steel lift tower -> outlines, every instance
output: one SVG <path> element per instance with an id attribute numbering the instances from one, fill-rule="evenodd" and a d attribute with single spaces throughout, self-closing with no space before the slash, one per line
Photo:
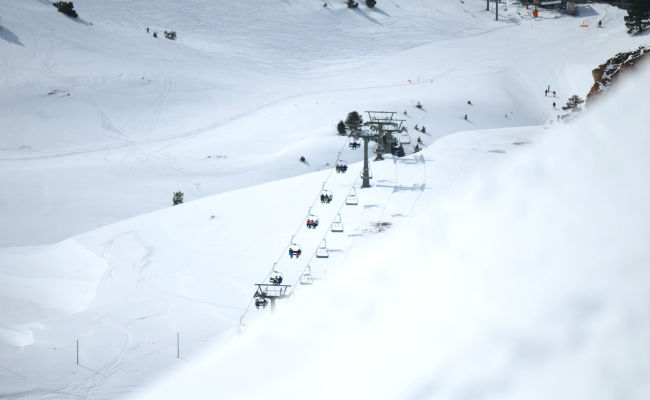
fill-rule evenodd
<path id="1" fill-rule="evenodd" d="M 366 111 L 369 119 L 363 124 L 363 128 L 357 131 L 352 132 L 348 135 L 357 139 L 362 139 L 364 143 L 364 159 L 361 188 L 366 188 L 370 187 L 370 175 L 368 161 L 368 147 L 369 141 L 377 142 L 377 155 L 375 160 L 383 160 L 382 153 L 386 152 L 386 149 L 392 149 L 394 145 L 398 143 L 395 135 L 404 131 L 403 123 L 405 120 L 395 118 L 396 112 L 378 111 Z"/>

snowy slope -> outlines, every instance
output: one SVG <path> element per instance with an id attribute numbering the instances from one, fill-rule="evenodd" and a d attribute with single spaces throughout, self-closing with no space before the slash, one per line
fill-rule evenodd
<path id="1" fill-rule="evenodd" d="M 85 22 L 73 23 L 42 2 L 0 3 L 2 69 L 0 179 L 11 190 L 0 199 L 1 241 L 0 258 L 0 396 L 14 398 L 114 398 L 129 394 L 174 367 L 196 362 L 200 353 L 230 342 L 244 313 L 247 352 L 264 346 L 265 321 L 254 327 L 269 311 L 250 308 L 253 283 L 265 281 L 274 261 L 289 283 L 294 284 L 309 263 L 316 278 L 335 276 L 334 283 L 312 288 L 319 293 L 340 293 L 339 279 L 349 283 L 337 306 L 373 316 L 377 288 L 358 285 L 377 266 L 373 280 L 382 289 L 418 302 L 435 294 L 399 279 L 383 264 L 386 249 L 429 258 L 440 252 L 455 255 L 458 235 L 473 238 L 465 250 L 469 259 L 493 248 L 478 240 L 491 236 L 472 221 L 450 224 L 461 211 L 475 217 L 478 205 L 463 196 L 474 181 L 497 180 L 493 187 L 478 186 L 479 198 L 499 203 L 498 190 L 507 186 L 493 172 L 512 167 L 521 152 L 534 160 L 548 159 L 548 150 L 530 153 L 543 136 L 566 134 L 541 127 L 556 115 L 542 92 L 550 82 L 563 102 L 568 94 L 588 92 L 590 69 L 617 51 L 632 48 L 647 38 L 627 38 L 621 24 L 622 12 L 606 6 L 586 6 L 584 12 L 607 14 L 613 19 L 602 30 L 578 28 L 582 20 L 545 13 L 535 22 L 519 7 L 510 6 L 502 22 L 495 23 L 479 1 L 445 2 L 433 8 L 426 2 L 382 3 L 377 11 L 349 11 L 340 5 L 290 1 L 271 6 L 265 2 L 206 3 L 175 9 L 171 2 L 113 2 L 117 7 L 82 1 L 75 4 Z M 372 164 L 375 188 L 361 192 L 359 207 L 343 207 L 344 197 L 356 181 L 361 165 L 353 164 L 346 175 L 334 174 L 331 167 L 339 150 L 347 161 L 359 161 L 361 152 L 347 149 L 345 139 L 334 135 L 335 123 L 353 109 L 408 110 L 407 127 L 426 125 L 429 135 L 420 135 L 427 145 L 452 132 L 475 130 L 445 137 L 417 157 Z M 407 262 L 405 276 L 420 275 L 428 282 L 445 282 L 446 269 L 410 270 Z M 178 30 L 179 40 L 174 43 L 145 36 L 144 27 Z M 294 233 L 306 257 L 289 261 L 285 251 Z M 173 208 L 168 206 L 172 192 L 180 188 L 189 200 L 220 193 Z M 333 305 L 301 301 L 311 293 L 301 286 L 296 292 L 296 307 L 325 308 Z M 303 223 L 310 205 L 323 224 L 317 231 L 307 231 Z M 328 235 L 326 228 L 340 209 L 346 232 Z M 309 258 L 324 237 L 331 252 L 327 261 Z M 321 205 L 317 199 L 323 181 L 336 197 L 332 205 Z M 294 325 L 280 334 L 312 348 Z M 377 220 L 392 223 L 388 233 L 375 234 Z M 243 362 L 232 364 L 234 373 L 253 374 Z M 535 182 L 545 175 L 525 169 L 527 181 Z M 181 337 L 181 360 L 176 359 L 176 333 Z M 80 366 L 75 365 L 75 340 L 80 342 Z M 532 188 L 523 184 L 513 193 L 521 196 Z M 545 199 L 548 186 L 541 185 L 536 198 Z M 644 281 L 635 271 L 630 273 L 629 282 Z M 310 166 L 297 163 L 300 154 L 307 156 Z M 573 155 L 581 153 L 568 141 L 566 146 Z M 86 233 L 91 227 L 122 220 Z M 289 368 L 276 373 L 295 377 Z M 622 150 L 642 151 L 642 144 Z M 354 303 L 358 295 L 370 303 Z M 224 351 L 238 353 L 229 343 Z M 382 315 L 375 326 L 386 326 Z M 297 353 L 281 351 L 290 359 Z M 413 107 L 420 100 L 425 110 Z"/>
<path id="2" fill-rule="evenodd" d="M 51 243 L 105 224 L 169 206 L 172 191 L 183 190 L 188 200 L 320 169 L 338 148 L 334 125 L 351 110 L 382 109 L 409 112 L 408 126 L 425 125 L 429 134 L 422 137 L 426 144 L 444 135 L 461 130 L 538 124 L 549 119 L 550 106 L 537 95 L 550 83 L 563 98 L 572 93 L 585 94 L 590 85 L 588 71 L 615 52 L 634 47 L 645 39 L 626 37 L 621 11 L 610 7 L 588 6 L 585 12 L 607 14 L 612 21 L 601 30 L 579 28 L 580 19 L 547 13 L 535 22 L 519 7 L 511 6 L 496 23 L 479 2 L 384 2 L 372 12 L 363 7 L 354 12 L 335 2 L 324 9 L 319 1 L 254 2 L 152 1 L 75 2 L 82 20 L 73 22 L 43 1 L 1 2 L 2 19 L 0 105 L 0 183 L 13 189 L 3 197 L 0 223 L 15 227 L 0 234 L 0 243 L 7 246 Z M 178 41 L 154 40 L 145 31 L 146 26 L 154 30 L 176 29 Z M 418 100 L 426 107 L 423 113 L 413 107 Z M 310 167 L 297 162 L 301 155 L 308 159 Z M 468 98 L 478 107 L 467 107 Z M 470 123 L 461 119 L 467 112 Z"/>
<path id="3" fill-rule="evenodd" d="M 646 64 L 642 75 L 633 78 L 613 96 L 576 123 L 544 131 L 535 128 L 458 134 L 439 141 L 422 154 L 431 168 L 445 173 L 425 179 L 428 191 L 393 190 L 382 219 L 396 224 L 373 240 L 359 241 L 329 280 L 316 287 L 298 291 L 295 301 L 283 303 L 280 311 L 194 365 L 164 380 L 137 399 L 176 399 L 190 392 L 193 398 L 245 399 L 258 397 L 284 399 L 376 398 L 449 399 L 473 398 L 498 399 L 646 399 L 650 394 L 648 353 L 650 349 L 648 313 L 649 248 L 648 197 L 650 190 L 650 124 L 645 113 L 650 105 L 647 90 L 650 74 Z M 460 159 L 474 167 L 463 172 L 451 159 Z M 385 189 L 377 188 L 362 192 L 369 197 L 380 196 Z M 385 177 L 393 166 L 384 162 L 379 169 Z"/>

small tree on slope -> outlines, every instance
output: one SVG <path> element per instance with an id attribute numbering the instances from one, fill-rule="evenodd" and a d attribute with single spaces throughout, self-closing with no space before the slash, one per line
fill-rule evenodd
<path id="1" fill-rule="evenodd" d="M 562 107 L 563 110 L 568 110 L 571 112 L 575 112 L 580 111 L 580 105 L 585 101 L 576 95 L 572 95 L 568 100 L 565 106 Z"/>
<path id="2" fill-rule="evenodd" d="M 77 12 L 74 10 L 74 6 L 72 2 L 59 1 L 52 4 L 54 6 L 58 9 L 58 11 L 67 15 L 73 18 L 77 18 L 78 16 Z"/>
<path id="3" fill-rule="evenodd" d="M 363 123 L 363 121 L 362 117 L 358 112 L 354 111 L 349 113 L 346 119 L 345 123 L 352 134 L 353 133 L 358 133 L 360 130 Z"/>
<path id="4" fill-rule="evenodd" d="M 624 17 L 625 23 L 628 30 L 628 34 L 638 34 L 647 29 L 650 25 L 650 1 L 646 0 L 637 0 L 632 4 L 628 10 L 628 15 Z"/>
<path id="5" fill-rule="evenodd" d="M 341 120 L 337 125 L 337 130 L 339 135 L 345 135 L 347 131 L 345 123 Z"/>
<path id="6" fill-rule="evenodd" d="M 346 4 L 348 8 L 354 9 L 358 7 L 360 5 L 354 0 L 346 0 Z"/>
<path id="7" fill-rule="evenodd" d="M 180 204 L 184 203 L 183 202 L 184 195 L 183 192 L 179 191 L 178 192 L 174 192 L 173 199 L 173 204 L 174 206 Z"/>
<path id="8" fill-rule="evenodd" d="M 376 4 L 376 0 L 366 0 L 366 4 L 368 8 L 373 8 Z"/>

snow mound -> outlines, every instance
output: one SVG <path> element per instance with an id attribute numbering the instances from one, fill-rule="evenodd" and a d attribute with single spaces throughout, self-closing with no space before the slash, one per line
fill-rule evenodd
<path id="1" fill-rule="evenodd" d="M 81 312 L 94 299 L 98 283 L 107 266 L 105 260 L 87 249 L 74 240 L 70 239 L 53 246 L 17 248 L 0 248 L 0 304 L 3 311 L 0 315 L 0 341 L 17 346 L 25 346 L 34 342 L 34 329 L 41 329 L 44 325 L 35 321 Z"/>

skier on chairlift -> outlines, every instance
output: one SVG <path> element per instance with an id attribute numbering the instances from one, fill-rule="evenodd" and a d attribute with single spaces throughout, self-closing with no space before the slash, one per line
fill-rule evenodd
<path id="1" fill-rule="evenodd" d="M 257 298 L 256 297 L 255 304 L 256 308 L 259 309 L 260 307 L 264 308 L 267 306 L 268 302 L 266 299 L 259 300 L 261 299 Z"/>

